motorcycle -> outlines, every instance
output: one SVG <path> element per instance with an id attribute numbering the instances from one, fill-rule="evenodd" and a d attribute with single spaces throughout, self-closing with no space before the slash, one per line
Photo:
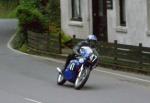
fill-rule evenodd
<path id="1" fill-rule="evenodd" d="M 58 66 L 57 69 L 59 73 L 58 72 L 57 83 L 58 85 L 62 85 L 67 81 L 72 82 L 70 83 L 74 83 L 74 88 L 77 89 L 81 89 L 85 84 L 89 77 L 91 70 L 93 70 L 94 67 L 96 67 L 98 59 L 98 53 L 93 49 L 87 46 L 82 46 L 80 50 L 80 55 L 76 56 L 75 59 L 71 60 L 67 67 L 63 70 L 61 70 Z"/>

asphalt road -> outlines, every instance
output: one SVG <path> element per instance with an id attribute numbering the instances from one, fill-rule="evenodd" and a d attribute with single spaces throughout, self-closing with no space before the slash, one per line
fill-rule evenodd
<path id="1" fill-rule="evenodd" d="M 84 88 L 81 90 L 75 90 L 72 84 L 66 82 L 65 86 L 57 86 L 56 81 L 57 75 L 56 66 L 60 66 L 64 65 L 59 61 L 56 61 L 46 60 L 25 55 L 15 52 L 11 50 L 7 47 L 7 44 L 12 35 L 15 33 L 17 25 L 17 20 L 0 20 L 0 103 L 78 103 L 134 103 L 150 103 L 150 77 L 128 73 L 104 69 L 102 68 L 97 68 L 98 70 L 92 72 L 88 81 Z"/>

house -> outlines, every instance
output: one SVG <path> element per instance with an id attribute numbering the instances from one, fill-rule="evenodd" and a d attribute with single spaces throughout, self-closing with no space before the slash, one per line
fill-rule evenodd
<path id="1" fill-rule="evenodd" d="M 118 40 L 118 43 L 125 44 L 133 45 L 137 45 L 142 42 L 143 46 L 150 47 L 150 0 L 61 0 L 61 26 L 63 31 L 67 34 L 72 35 L 76 35 L 78 39 L 79 38 L 86 38 L 89 34 L 93 34 L 97 36 L 99 40 L 107 42 L 114 42 L 114 40 Z"/>

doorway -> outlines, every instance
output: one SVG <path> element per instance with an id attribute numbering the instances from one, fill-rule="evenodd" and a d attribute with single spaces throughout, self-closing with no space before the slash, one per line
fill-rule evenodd
<path id="1" fill-rule="evenodd" d="M 93 19 L 93 34 L 97 36 L 98 40 L 102 41 L 107 42 L 107 38 L 108 40 L 107 35 L 107 6 L 106 4 L 107 0 L 92 0 L 92 5 L 93 13 L 92 11 Z"/>

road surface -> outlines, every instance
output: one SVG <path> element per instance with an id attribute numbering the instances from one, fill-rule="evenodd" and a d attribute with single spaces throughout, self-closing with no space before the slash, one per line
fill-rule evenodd
<path id="1" fill-rule="evenodd" d="M 9 40 L 16 31 L 17 25 L 17 20 L 11 20 L 5 19 L 7 20 L 0 20 L 0 103 L 150 103 L 150 77 L 128 73 L 104 69 L 105 68 L 98 68 L 92 72 L 88 81 L 85 86 L 82 90 L 75 90 L 72 84 L 66 82 L 65 86 L 57 86 L 56 81 L 57 75 L 56 66 L 63 66 L 62 62 L 58 60 L 53 61 L 25 55 L 13 51 L 6 46 Z"/>

